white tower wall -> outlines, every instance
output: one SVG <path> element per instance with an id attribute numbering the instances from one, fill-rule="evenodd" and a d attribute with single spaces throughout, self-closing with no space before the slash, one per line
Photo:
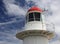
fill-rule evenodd
<path id="1" fill-rule="evenodd" d="M 23 44 L 48 44 L 48 40 L 49 41 L 46 37 L 42 36 L 29 36 L 23 39 Z"/>
<path id="2" fill-rule="evenodd" d="M 25 26 L 25 30 L 46 30 L 46 24 L 39 21 L 30 21 L 32 22 L 28 22 Z"/>

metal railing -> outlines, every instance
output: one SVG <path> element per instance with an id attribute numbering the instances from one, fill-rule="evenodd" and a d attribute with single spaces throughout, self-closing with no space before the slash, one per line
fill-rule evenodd
<path id="1" fill-rule="evenodd" d="M 55 25 L 52 23 L 46 23 L 46 27 L 47 31 L 54 32 L 55 32 Z"/>
<path id="2" fill-rule="evenodd" d="M 45 27 L 46 25 L 46 31 L 47 31 L 55 33 L 55 25 L 52 23 L 46 23 Z M 23 29 L 16 30 L 17 33 L 24 31 L 25 31 L 25 27 L 21 28 Z M 43 26 L 43 24 L 41 25 Z M 41 28 L 43 29 L 43 27 Z"/>

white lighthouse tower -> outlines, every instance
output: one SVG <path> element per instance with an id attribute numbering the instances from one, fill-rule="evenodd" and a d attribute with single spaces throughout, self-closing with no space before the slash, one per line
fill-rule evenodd
<path id="1" fill-rule="evenodd" d="M 19 39 L 23 40 L 23 44 L 48 44 L 49 40 L 53 38 L 54 36 L 54 32 L 50 31 L 47 30 L 46 25 L 44 18 L 44 17 L 43 13 L 42 15 L 43 11 L 42 9 L 35 6 L 33 7 L 31 7 L 28 11 L 26 15 L 26 23 L 24 29 L 25 27 L 25 29 L 16 34 L 16 37 Z"/>

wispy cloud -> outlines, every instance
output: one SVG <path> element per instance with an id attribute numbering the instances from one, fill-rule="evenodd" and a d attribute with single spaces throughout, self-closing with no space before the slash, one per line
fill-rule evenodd
<path id="1" fill-rule="evenodd" d="M 26 11 L 21 7 L 18 5 L 14 4 L 15 2 L 15 0 L 3 0 L 3 2 L 4 2 L 6 6 L 5 6 L 9 15 L 12 15 L 10 14 L 15 15 L 25 15 Z"/>
<path id="2" fill-rule="evenodd" d="M 16 34 L 16 31 L 15 30 L 11 31 L 11 33 L 9 33 L 9 31 L 6 31 L 6 32 L 0 32 L 0 35 L 2 35 L 2 36 L 0 36 L 0 44 L 18 44 L 21 43 L 22 44 L 22 41 L 17 39 L 16 37 L 15 37 L 16 35 L 15 34 Z M 14 32 L 13 31 L 14 31 Z M 14 34 L 13 33 L 14 33 Z"/>
<path id="3" fill-rule="evenodd" d="M 59 3 L 60 1 L 59 0 L 55 0 L 51 2 L 50 7 L 52 11 L 53 15 L 52 13 L 52 16 L 48 16 L 48 21 L 50 21 L 54 23 L 55 25 L 56 30 L 55 28 L 55 30 L 58 34 L 60 31 L 60 7 Z"/>
<path id="4" fill-rule="evenodd" d="M 18 5 L 13 4 L 9 4 L 6 6 L 9 14 L 20 15 L 25 15 L 25 13 L 24 9 L 18 6 Z"/>

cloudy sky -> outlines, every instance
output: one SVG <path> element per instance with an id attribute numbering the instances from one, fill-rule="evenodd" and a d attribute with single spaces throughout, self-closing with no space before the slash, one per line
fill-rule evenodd
<path id="1" fill-rule="evenodd" d="M 46 13 L 46 20 L 50 22 L 53 22 L 54 24 L 56 36 L 53 40 L 50 40 L 52 41 L 48 43 L 51 44 L 59 44 L 60 42 L 60 33 L 59 35 L 60 31 L 60 0 L 0 0 L 0 44 L 23 44 L 23 42 L 15 37 L 15 36 L 18 30 L 19 32 L 22 28 L 23 27 L 24 27 L 25 22 L 24 18 L 25 20 L 25 16 L 28 9 L 33 6 L 37 6 L 43 9 L 46 8 L 44 9 L 48 10 Z"/>

